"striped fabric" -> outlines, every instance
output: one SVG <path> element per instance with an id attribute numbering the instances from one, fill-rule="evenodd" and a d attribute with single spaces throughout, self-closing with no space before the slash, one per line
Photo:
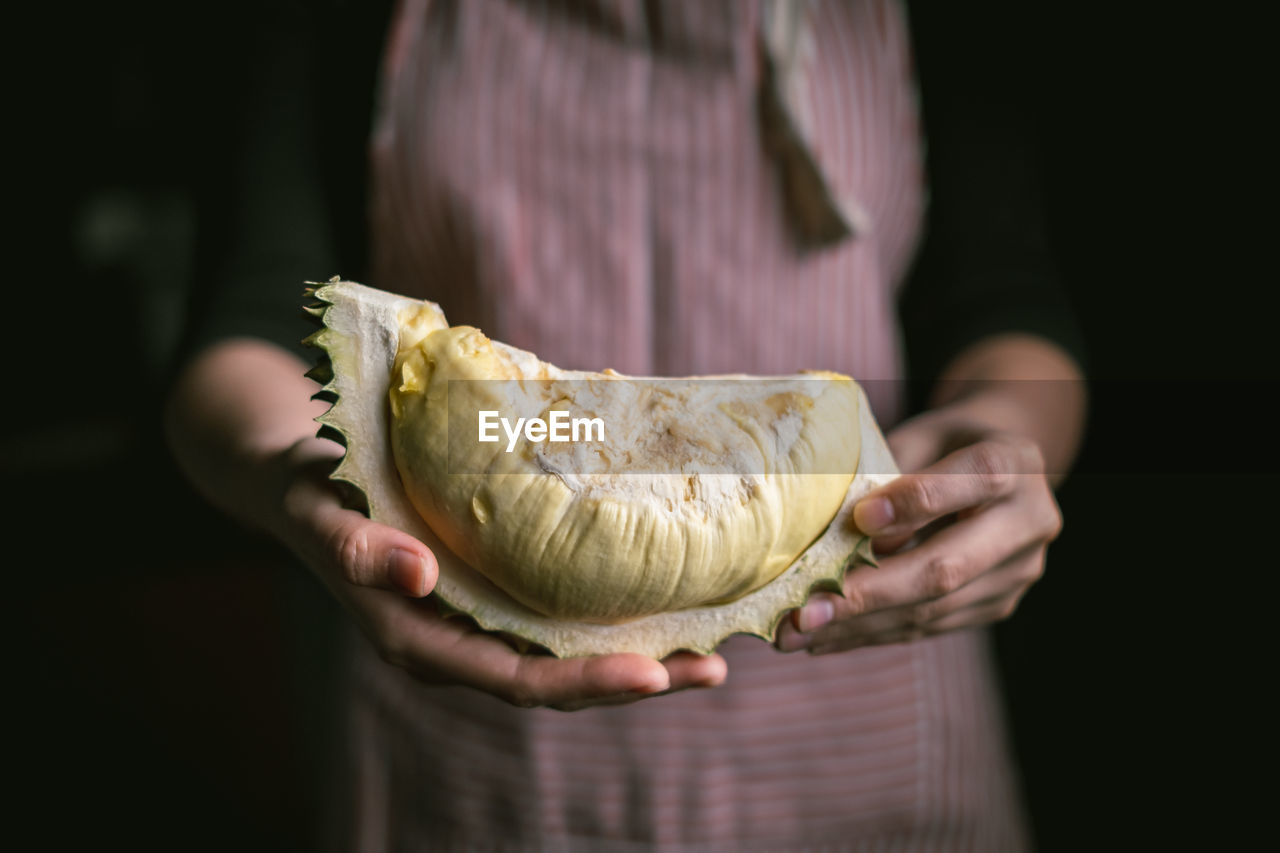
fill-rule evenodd
<path id="1" fill-rule="evenodd" d="M 893 292 L 911 258 L 922 215 L 922 159 L 903 10 L 888 0 L 809 3 L 785 102 L 838 209 L 856 212 L 853 235 L 821 248 L 807 247 L 787 204 L 787 169 L 766 139 L 758 106 L 768 69 L 762 17 L 776 10 L 743 0 L 404 0 L 396 16 L 384 60 L 382 100 L 372 143 L 374 285 L 439 301 L 449 317 L 564 366 L 658 375 L 834 369 L 868 381 L 900 375 Z M 730 679 L 723 688 L 568 714 L 514 709 L 472 690 L 423 687 L 383 663 L 357 638 L 350 643 L 346 786 L 335 808 L 334 847 L 341 850 L 512 849 L 1015 850 L 1026 846 L 983 636 L 970 632 L 917 643 L 815 658 L 777 653 L 758 639 L 734 638 L 724 645 Z M 892 423 L 900 404 L 888 382 L 872 386 L 881 423 Z"/>

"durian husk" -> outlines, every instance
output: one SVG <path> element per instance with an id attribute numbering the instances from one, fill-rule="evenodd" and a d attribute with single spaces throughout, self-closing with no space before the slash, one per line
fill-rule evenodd
<path id="1" fill-rule="evenodd" d="M 823 533 L 777 578 L 734 601 L 644 616 L 614 625 L 552 619 L 522 605 L 451 552 L 420 516 L 402 486 L 391 445 L 391 417 L 388 399 L 403 320 L 433 305 L 336 278 L 325 284 L 309 286 L 307 310 L 323 327 L 304 342 L 322 350 L 326 357 L 308 374 L 324 385 L 316 396 L 333 402 L 331 408 L 317 419 L 321 434 L 339 441 L 347 449 L 331 478 L 350 487 L 351 502 L 374 520 L 398 528 L 418 538 L 436 555 L 440 571 L 434 594 L 447 610 L 468 615 L 482 628 L 539 646 L 562 658 L 630 651 L 659 659 L 681 649 L 708 654 L 732 634 L 749 634 L 770 641 L 782 616 L 803 604 L 815 589 L 840 593 L 843 574 L 859 564 L 875 564 L 869 539 L 858 532 L 852 522 L 852 506 L 867 493 L 897 476 L 897 469 L 862 389 L 858 389 L 861 444 L 858 466 L 842 505 Z"/>

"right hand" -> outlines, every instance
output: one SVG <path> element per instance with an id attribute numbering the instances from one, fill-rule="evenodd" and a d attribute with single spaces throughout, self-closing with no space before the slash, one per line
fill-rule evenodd
<path id="1" fill-rule="evenodd" d="M 626 703 L 656 694 L 721 684 L 726 676 L 726 664 L 721 656 L 677 652 L 660 662 L 643 655 L 627 653 L 565 659 L 517 652 L 500 637 L 482 631 L 467 620 L 441 617 L 426 598 L 435 586 L 439 565 L 431 551 L 416 538 L 344 507 L 328 476 L 343 449 L 325 439 L 309 438 L 297 442 L 277 459 L 282 469 L 280 515 L 273 527 L 277 535 L 301 558 L 354 617 L 383 659 L 430 685 L 469 685 L 519 707 L 545 706 L 569 711 L 594 705 Z"/>

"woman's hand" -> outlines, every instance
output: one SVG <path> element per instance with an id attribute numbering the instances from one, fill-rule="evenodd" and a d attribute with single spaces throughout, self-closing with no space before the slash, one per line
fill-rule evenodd
<path id="1" fill-rule="evenodd" d="M 311 437 L 292 445 L 279 459 L 282 476 L 281 514 L 275 526 L 280 537 L 305 562 L 352 615 L 384 660 L 430 685 L 457 684 L 471 686 L 520 707 L 548 706 L 566 711 L 602 704 L 622 704 L 656 694 L 721 684 L 727 672 L 719 655 L 675 654 L 660 662 L 639 654 L 619 654 L 562 660 L 547 655 L 521 654 L 497 636 L 479 630 L 465 619 L 440 617 L 432 600 L 423 600 L 436 585 L 437 561 L 426 545 L 402 531 L 374 522 L 342 505 L 327 475 L 342 452 L 336 444 Z"/>
<path id="2" fill-rule="evenodd" d="M 820 655 L 866 645 L 906 642 L 950 630 L 981 626 L 1009 617 L 1026 591 L 1043 574 L 1047 546 L 1061 531 L 1061 518 L 1046 477 L 1040 450 L 1031 440 L 995 431 L 954 433 L 944 417 L 908 422 L 889 436 L 891 450 L 908 444 L 944 446 L 958 436 L 962 445 L 923 470 L 902 476 L 864 498 L 854 509 L 855 524 L 872 538 L 878 552 L 890 552 L 877 567 L 863 565 L 846 574 L 843 597 L 818 593 L 779 630 L 778 645 L 784 652 L 805 649 Z M 893 553 L 913 539 L 919 540 L 913 547 Z"/>
<path id="3" fill-rule="evenodd" d="M 674 654 L 661 662 L 634 653 L 570 659 L 515 652 L 502 638 L 478 630 L 463 619 L 440 617 L 428 596 L 436 582 L 437 562 L 428 548 L 415 538 L 343 507 L 328 474 L 343 452 L 337 444 L 315 437 L 315 419 L 328 405 L 308 399 L 319 387 L 303 375 L 308 365 L 280 348 L 254 339 L 234 339 L 210 347 L 190 363 L 175 384 L 166 412 L 166 433 L 176 458 L 196 488 L 218 507 L 246 525 L 264 529 L 298 555 L 354 617 L 384 659 L 429 684 L 459 684 L 477 688 L 518 706 L 548 706 L 568 710 L 599 704 L 618 704 L 661 693 L 722 683 L 727 672 L 719 655 Z"/>
<path id="4" fill-rule="evenodd" d="M 873 538 L 874 549 L 883 556 L 878 567 L 862 565 L 845 575 L 842 596 L 819 592 L 781 624 L 775 643 L 782 650 L 826 654 L 868 645 L 906 642 L 947 631 L 983 626 L 1011 616 L 1027 589 L 1043 575 L 1047 548 L 1063 527 L 1050 482 L 1066 468 L 1077 444 L 1083 412 L 1083 383 L 1073 363 L 1051 346 L 1022 336 L 990 341 L 961 357 L 952 378 L 967 380 L 947 387 L 953 394 L 936 408 L 900 425 L 886 437 L 904 475 L 864 497 L 854 508 L 854 524 Z"/>

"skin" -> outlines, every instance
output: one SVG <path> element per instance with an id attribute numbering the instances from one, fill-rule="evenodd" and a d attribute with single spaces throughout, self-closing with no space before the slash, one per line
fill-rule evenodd
<path id="1" fill-rule="evenodd" d="M 291 353 L 259 340 L 239 339 L 221 342 L 195 357 L 179 378 L 166 410 L 166 433 L 173 452 L 191 481 L 213 504 L 245 524 L 262 529 L 288 546 L 320 579 L 357 622 L 383 658 L 430 685 L 468 685 L 520 707 L 548 706 L 564 710 L 634 701 L 647 696 L 723 683 L 727 666 L 719 655 L 674 654 L 660 662 L 642 655 L 624 654 L 562 660 L 547 656 L 519 654 L 501 638 L 480 631 L 462 619 L 443 619 L 425 599 L 435 585 L 438 564 L 429 549 L 415 538 L 344 508 L 327 474 L 343 451 L 336 443 L 315 437 L 315 418 L 328 406 L 309 398 L 320 386 L 302 375 L 308 367 Z"/>
<path id="2" fill-rule="evenodd" d="M 984 340 L 964 351 L 945 371 L 929 411 L 898 426 L 886 437 L 904 476 L 868 495 L 855 507 L 854 521 L 883 556 L 878 567 L 862 566 L 846 575 L 842 596 L 819 593 L 781 625 L 775 643 L 780 650 L 827 654 L 864 646 L 906 642 L 952 630 L 979 627 L 1010 617 L 1028 588 L 1043 575 L 1048 544 L 1062 531 L 1062 519 L 1052 490 L 1074 458 L 1081 436 L 1085 407 L 1084 380 L 1076 364 L 1058 347 L 1028 335 L 1005 335 Z"/>
<path id="3" fill-rule="evenodd" d="M 462 619 L 443 619 L 426 599 L 438 577 L 435 557 L 422 542 L 344 507 L 327 474 L 342 451 L 337 444 L 315 437 L 315 422 L 328 404 L 309 400 L 319 386 L 302 375 L 308 366 L 279 347 L 254 339 L 231 339 L 206 349 L 184 368 L 166 410 L 166 432 L 173 452 L 191 481 L 216 507 L 282 541 L 311 569 L 355 619 L 383 658 L 428 684 L 469 685 L 520 707 L 546 706 L 565 710 L 635 701 L 658 694 L 722 684 L 728 672 L 722 656 L 678 653 L 660 661 L 629 653 L 565 660 L 521 653 Z M 1079 441 L 1084 402 L 1079 370 L 1059 348 L 1030 336 L 1001 336 L 973 345 L 953 362 L 943 379 L 933 410 L 902 425 L 887 437 L 906 475 L 864 499 L 855 510 L 855 520 L 887 554 L 879 569 L 859 569 L 847 575 L 844 597 L 818 594 L 782 624 L 776 642 L 782 650 L 821 654 L 986 624 L 1007 616 L 1043 570 L 1045 548 L 1062 527 L 1047 473 L 1065 471 Z M 884 498 L 894 510 L 893 522 L 883 524 L 876 502 Z M 1010 379 L 1064 379 L 1070 382 L 1014 382 Z"/>

